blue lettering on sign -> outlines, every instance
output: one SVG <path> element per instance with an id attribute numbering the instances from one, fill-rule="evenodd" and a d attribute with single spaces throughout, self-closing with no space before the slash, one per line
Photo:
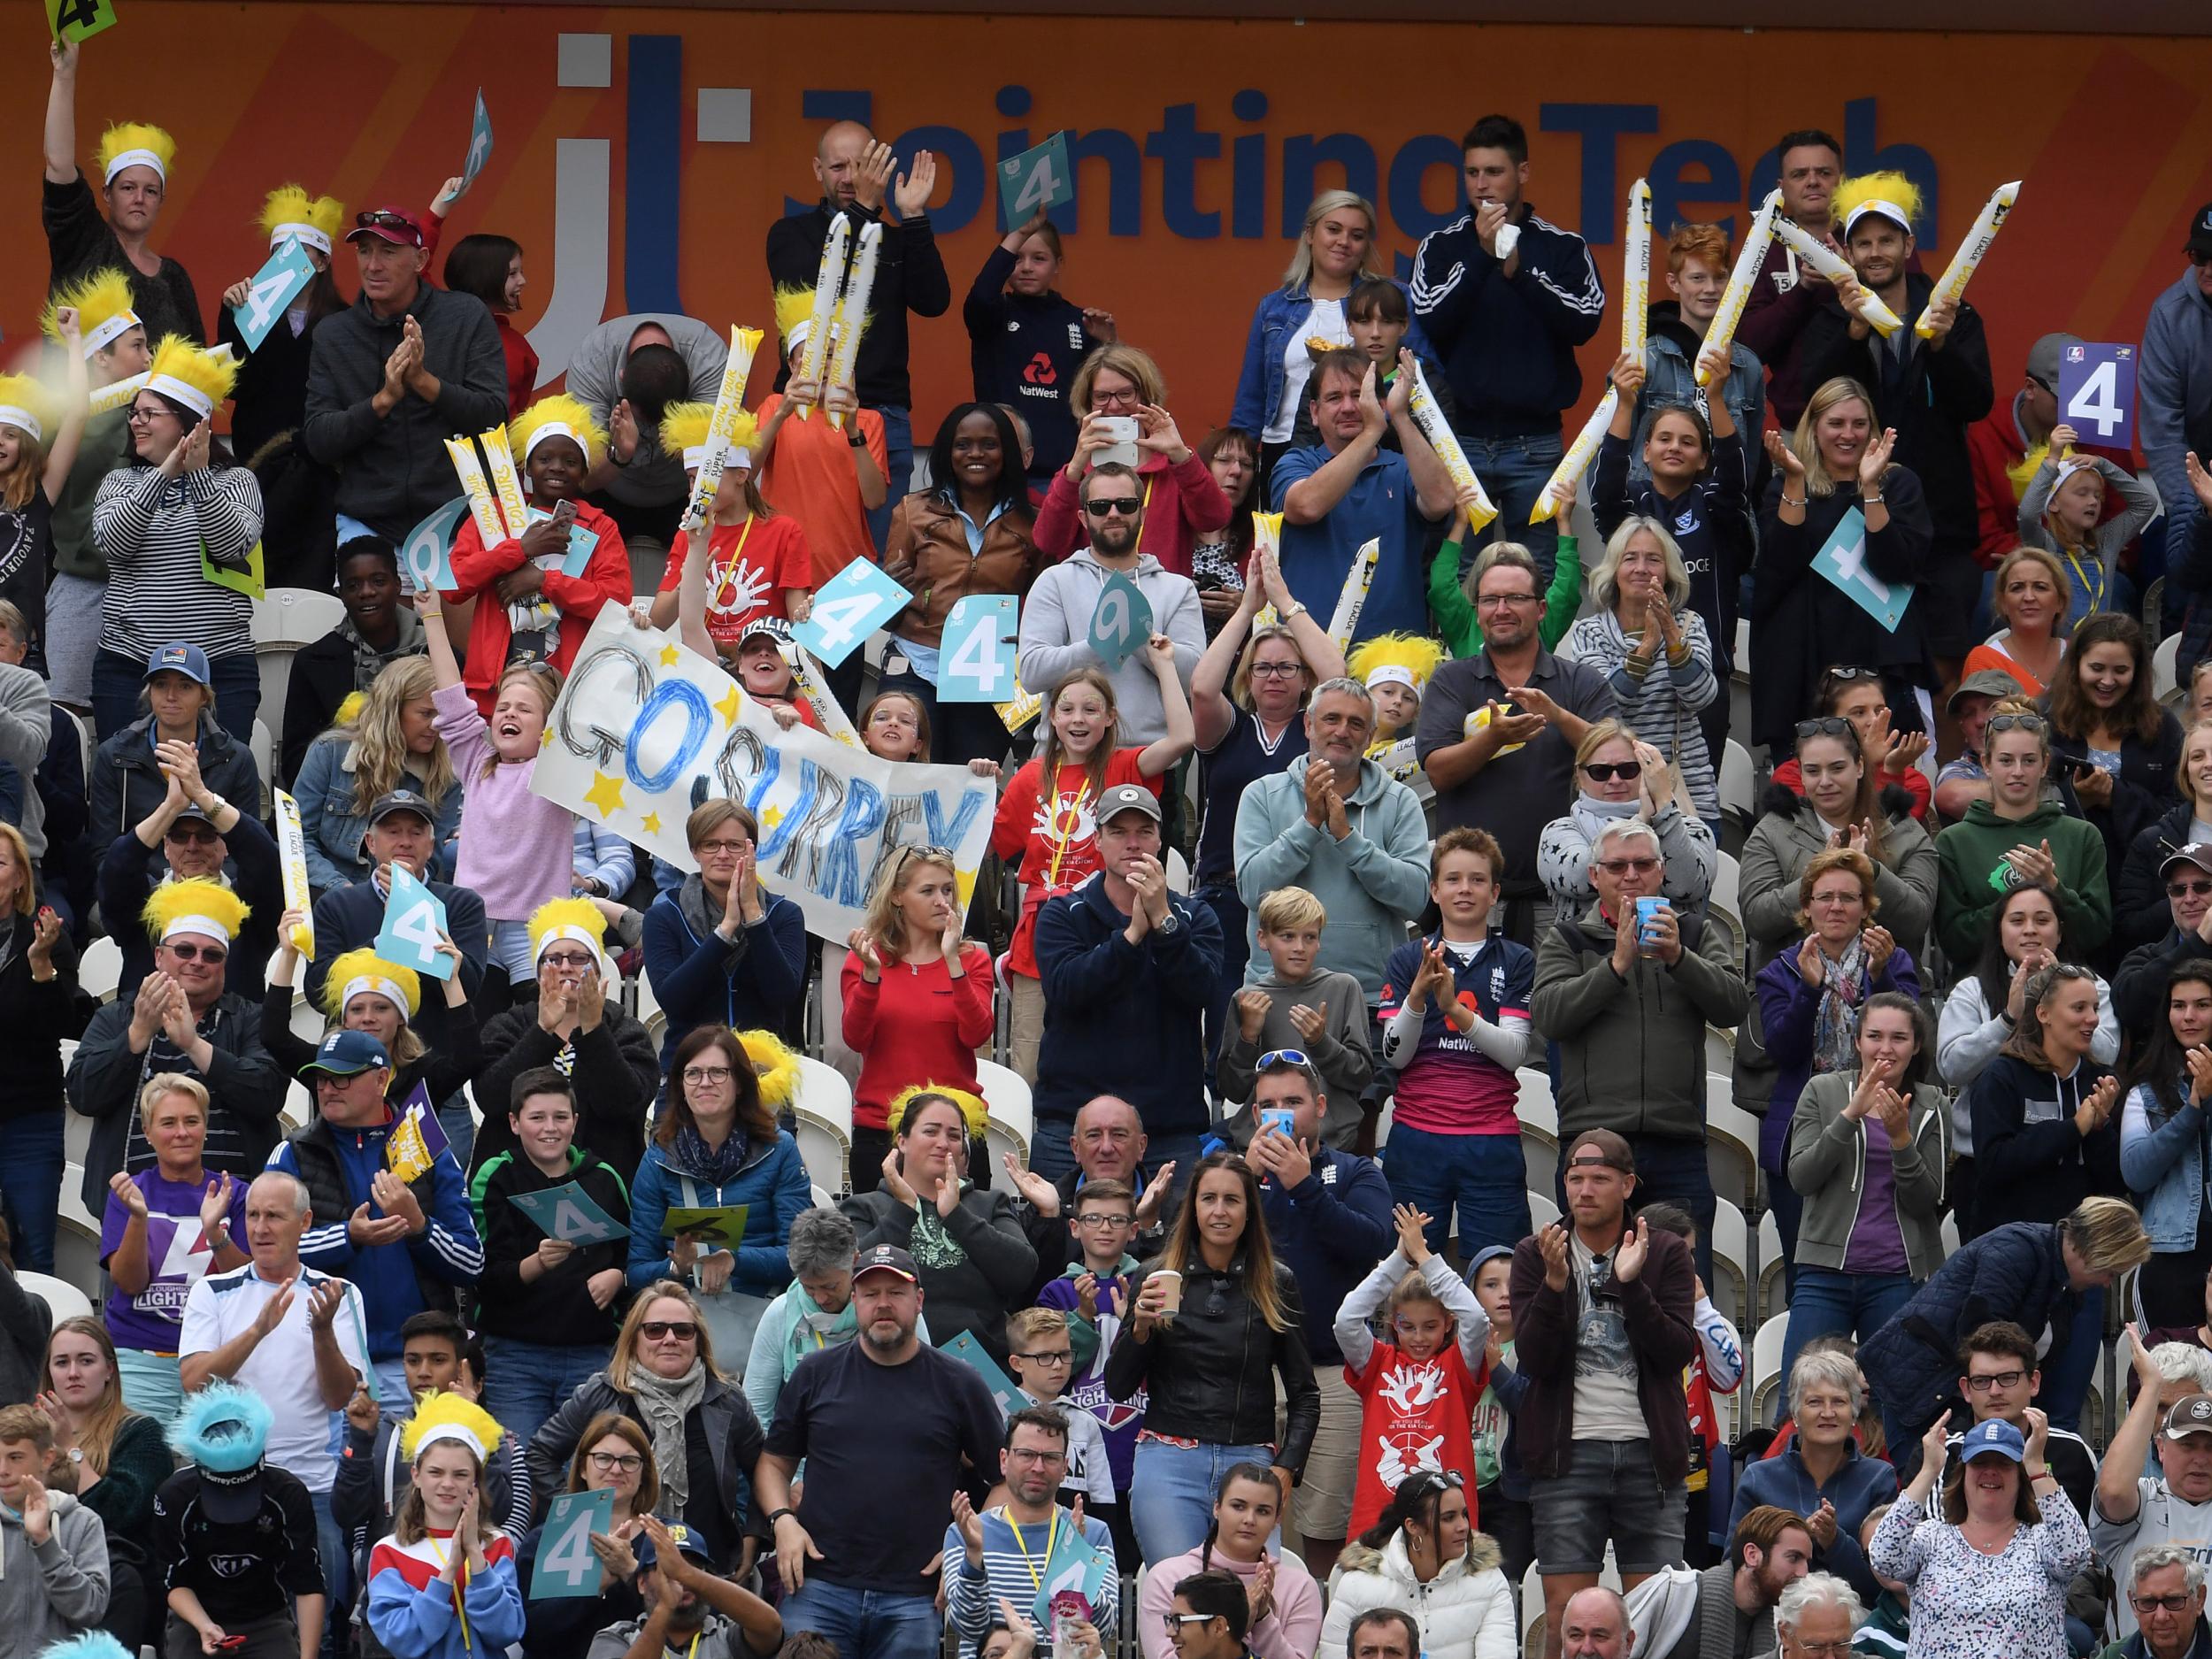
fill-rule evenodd
<path id="1" fill-rule="evenodd" d="M 625 770 L 628 783 L 643 793 L 654 795 L 668 789 L 693 765 L 713 724 L 704 691 L 687 681 L 670 679 L 656 686 L 635 716 L 625 741 Z M 685 718 L 684 733 L 672 756 L 661 768 L 649 774 L 641 771 L 638 757 L 645 737 L 657 718 L 672 704 L 680 706 Z"/>
<path id="2" fill-rule="evenodd" d="M 944 822 L 942 801 L 934 793 L 921 796 L 926 826 L 928 844 L 939 847 L 951 848 L 959 846 L 970 826 L 987 798 L 980 793 L 971 791 L 961 795 L 958 808 L 950 824 Z"/>
<path id="3" fill-rule="evenodd" d="M 821 772 L 817 764 L 810 758 L 801 757 L 797 798 L 787 806 L 768 838 L 757 848 L 757 861 L 774 861 L 792 841 L 813 805 L 820 787 Z M 748 800 L 748 806 L 758 819 L 761 801 L 775 780 L 780 769 L 780 752 L 772 748 L 766 751 L 766 763 Z"/>
<path id="4" fill-rule="evenodd" d="M 856 778 L 849 780 L 843 814 L 833 835 L 817 891 L 843 905 L 853 908 L 865 903 L 869 892 L 857 864 L 857 849 L 860 843 L 874 835 L 885 821 L 887 807 L 885 797 L 872 784 Z"/>

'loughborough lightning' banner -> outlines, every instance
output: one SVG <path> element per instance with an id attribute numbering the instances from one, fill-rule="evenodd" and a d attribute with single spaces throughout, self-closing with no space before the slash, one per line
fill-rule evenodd
<path id="1" fill-rule="evenodd" d="M 802 905 L 810 932 L 841 943 L 859 925 L 877 870 L 887 853 L 905 843 L 947 847 L 954 850 L 964 905 L 987 845 L 996 797 L 992 783 L 959 766 L 886 762 L 801 726 L 786 732 L 715 664 L 681 647 L 672 633 L 635 627 L 625 610 L 610 604 L 600 611 L 566 679 L 534 774 L 534 792 L 606 826 L 688 871 L 698 868 L 685 840 L 685 820 L 694 806 L 716 796 L 741 801 L 759 822 L 758 868 L 766 887 Z"/>

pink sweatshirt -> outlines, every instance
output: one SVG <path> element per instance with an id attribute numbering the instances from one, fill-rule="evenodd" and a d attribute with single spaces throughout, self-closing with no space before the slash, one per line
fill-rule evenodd
<path id="1" fill-rule="evenodd" d="M 572 895 L 575 814 L 530 792 L 536 759 L 487 765 L 495 760 L 488 723 L 464 686 L 440 687 L 434 694 L 436 727 L 449 746 L 455 776 L 465 790 L 456 882 L 479 894 L 489 921 L 526 920 L 541 903 Z"/>
<path id="2" fill-rule="evenodd" d="M 1274 1558 L 1275 1575 L 1272 1611 L 1248 1630 L 1246 1645 L 1256 1659 L 1310 1659 L 1317 1646 L 1324 1617 L 1322 1591 L 1301 1560 L 1286 1552 Z M 1202 1571 L 1202 1550 L 1195 1550 L 1154 1564 L 1145 1574 L 1139 1589 L 1138 1631 L 1144 1659 L 1175 1659 L 1174 1650 L 1164 1632 L 1164 1616 L 1171 1609 L 1175 1584 Z M 1233 1572 L 1247 1586 L 1248 1599 L 1258 1563 L 1246 1564 L 1227 1559 L 1217 1551 L 1206 1566 Z"/>

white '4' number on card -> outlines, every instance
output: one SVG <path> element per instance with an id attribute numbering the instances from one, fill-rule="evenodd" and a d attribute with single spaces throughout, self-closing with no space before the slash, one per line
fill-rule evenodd
<path id="1" fill-rule="evenodd" d="M 841 651 L 857 631 L 861 622 L 879 603 L 872 593 L 859 593 L 817 602 L 809 619 L 820 630 L 822 641 L 827 652 Z"/>
<path id="2" fill-rule="evenodd" d="M 590 1525 L 595 1512 L 588 1507 L 579 1506 L 551 1545 L 540 1552 L 537 1571 L 549 1573 L 564 1578 L 572 1589 L 585 1584 L 588 1575 L 595 1577 L 599 1563 L 590 1547 Z"/>
<path id="3" fill-rule="evenodd" d="M 2117 365 L 2109 359 L 2096 364 L 2068 404 L 2063 418 L 2068 424 L 2094 426 L 2100 437 L 2109 438 L 2126 418 L 2117 398 Z"/>
<path id="4" fill-rule="evenodd" d="M 552 1233 L 556 1239 L 573 1241 L 580 1240 L 597 1240 L 601 1229 L 570 1201 L 561 1200 L 557 1206 Z"/>
<path id="5" fill-rule="evenodd" d="M 983 623 L 968 630 L 946 666 L 950 673 L 972 678 L 976 683 L 989 689 L 991 695 L 998 695 L 1007 674 L 1007 665 L 1001 649 L 995 618 L 987 618 Z M 1002 687 L 1010 693 L 1010 683 Z"/>
<path id="6" fill-rule="evenodd" d="M 287 268 L 253 284 L 248 301 L 249 325 L 257 332 L 265 331 L 272 325 L 277 310 L 282 305 L 293 283 L 295 273 Z"/>
<path id="7" fill-rule="evenodd" d="M 1061 185 L 1054 171 L 1052 156 L 1048 153 L 1042 157 L 1024 184 L 1014 203 L 1015 213 L 1025 215 L 1055 195 Z"/>
<path id="8" fill-rule="evenodd" d="M 388 928 L 392 934 L 418 947 L 425 959 L 425 964 L 435 960 L 442 942 L 441 936 L 434 922 L 434 900 L 426 896 L 392 920 Z"/>

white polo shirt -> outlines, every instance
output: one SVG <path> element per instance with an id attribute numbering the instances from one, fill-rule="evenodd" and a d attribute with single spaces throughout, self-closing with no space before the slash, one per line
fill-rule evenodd
<path id="1" fill-rule="evenodd" d="M 2095 1553 L 2112 1571 L 2124 1593 L 2129 1581 L 2130 1564 L 2137 1550 L 2158 1547 L 2177 1547 L 2200 1563 L 2212 1563 L 2212 1502 L 2192 1505 L 2172 1492 L 2164 1478 L 2138 1479 L 2139 1505 L 2136 1516 L 2125 1524 L 2107 1519 L 2094 1503 L 2087 1525 Z M 2135 1634 L 2139 1625 L 2126 1594 L 2116 1596 L 2114 1612 L 2121 1641 Z"/>
<path id="2" fill-rule="evenodd" d="M 335 1463 L 331 1452 L 331 1412 L 321 1396 L 309 1321 L 311 1292 L 334 1278 L 301 1264 L 292 1300 L 277 1328 L 259 1342 L 233 1379 L 257 1391 L 270 1406 L 273 1417 L 265 1454 L 268 1462 L 290 1472 L 312 1493 L 326 1494 L 334 1485 Z M 281 1286 L 261 1278 L 250 1261 L 235 1271 L 210 1274 L 192 1286 L 184 1308 L 179 1348 L 180 1358 L 214 1351 L 248 1331 Z M 347 1283 L 334 1332 L 340 1350 L 359 1376 L 368 1375 L 365 1316 L 358 1290 Z"/>

